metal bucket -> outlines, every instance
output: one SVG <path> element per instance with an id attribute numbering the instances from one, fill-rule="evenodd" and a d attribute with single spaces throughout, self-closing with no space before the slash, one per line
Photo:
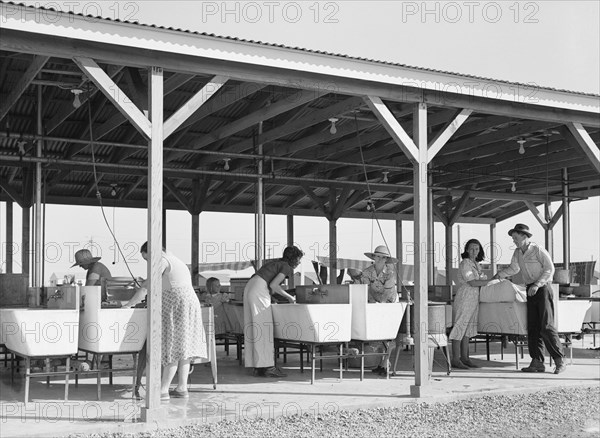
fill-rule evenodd
<path id="1" fill-rule="evenodd" d="M 428 333 L 435 334 L 446 334 L 446 308 L 444 303 L 435 304 L 429 303 L 428 306 Z M 415 334 L 415 322 L 414 311 L 415 305 L 410 305 L 411 334 Z M 405 328 L 406 326 L 405 321 L 406 313 L 400 327 L 400 332 L 402 333 L 406 332 Z"/>
<path id="2" fill-rule="evenodd" d="M 556 269 L 553 278 L 553 282 L 559 284 L 570 284 L 570 280 L 571 274 L 570 270 L 562 269 Z"/>

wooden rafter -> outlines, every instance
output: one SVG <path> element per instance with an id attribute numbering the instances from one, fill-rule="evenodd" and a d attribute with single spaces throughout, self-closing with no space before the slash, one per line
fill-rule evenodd
<path id="1" fill-rule="evenodd" d="M 581 123 L 567 123 L 568 133 L 567 135 L 564 129 L 566 139 L 577 148 L 583 151 L 586 156 L 597 173 L 600 173 L 600 151 L 598 145 L 596 145 L 589 134 Z"/>
<path id="2" fill-rule="evenodd" d="M 81 57 L 79 58 L 74 58 L 74 61 L 81 69 L 95 84 L 104 94 L 123 114 L 147 139 L 151 138 L 151 124 L 147 117 L 137 108 L 133 102 L 126 98 L 126 95 L 98 65 L 93 59 Z"/>
<path id="3" fill-rule="evenodd" d="M 20 77 L 17 83 L 13 86 L 8 94 L 0 104 L 0 121 L 4 118 L 8 112 L 22 95 L 49 59 L 49 56 L 42 56 L 36 55 L 24 73 Z"/>

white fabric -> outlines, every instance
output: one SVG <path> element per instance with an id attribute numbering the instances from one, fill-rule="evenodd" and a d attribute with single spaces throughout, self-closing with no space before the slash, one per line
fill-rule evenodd
<path id="1" fill-rule="evenodd" d="M 243 297 L 244 305 L 244 351 L 245 367 L 252 367 L 256 368 L 269 367 L 274 366 L 274 345 L 273 322 L 271 303 L 271 298 L 266 281 L 256 274 L 246 284 Z"/>
<path id="2" fill-rule="evenodd" d="M 525 287 L 520 285 L 517 285 L 508 280 L 492 280 L 488 285 L 481 287 L 481 291 L 479 297 L 479 301 L 484 303 L 511 302 L 527 302 L 527 297 Z"/>

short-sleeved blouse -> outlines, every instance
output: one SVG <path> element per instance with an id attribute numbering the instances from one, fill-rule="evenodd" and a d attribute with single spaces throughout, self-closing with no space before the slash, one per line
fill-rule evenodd
<path id="1" fill-rule="evenodd" d="M 468 284 L 469 281 L 482 279 L 481 278 L 483 274 L 480 267 L 478 263 L 474 262 L 470 258 L 466 258 L 461 261 L 459 268 L 458 275 L 458 282 L 459 286 L 464 284 Z"/>
<path id="2" fill-rule="evenodd" d="M 286 262 L 282 260 L 277 260 L 266 264 L 257 271 L 256 275 L 264 279 L 268 286 L 279 273 L 283 273 L 286 278 L 290 278 L 293 274 L 293 270 L 290 265 Z"/>

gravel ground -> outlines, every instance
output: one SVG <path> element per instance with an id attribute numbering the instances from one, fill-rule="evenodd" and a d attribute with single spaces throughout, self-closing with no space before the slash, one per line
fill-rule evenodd
<path id="1" fill-rule="evenodd" d="M 541 437 L 600 437 L 600 388 L 583 388 L 572 388 L 517 395 L 496 395 L 446 403 L 409 403 L 399 408 L 383 408 L 340 412 L 316 416 L 312 415 L 281 417 L 274 420 L 250 420 L 237 422 L 225 421 L 212 424 L 198 425 L 134 434 L 109 433 L 98 435 L 85 435 L 90 438 L 220 437 L 354 437 Z"/>

